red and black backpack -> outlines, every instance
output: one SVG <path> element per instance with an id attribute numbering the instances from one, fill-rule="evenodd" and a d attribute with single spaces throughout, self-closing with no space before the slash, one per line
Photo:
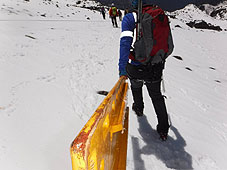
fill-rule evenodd
<path id="1" fill-rule="evenodd" d="M 168 17 L 161 8 L 160 8 L 156 6 L 144 6 L 142 9 L 142 15 L 140 21 L 138 18 L 137 23 L 137 34 L 139 33 L 140 34 L 134 44 L 133 51 L 133 55 L 130 55 L 130 59 L 141 62 L 143 64 L 153 63 L 157 63 L 162 61 L 166 59 L 168 56 L 167 54 L 170 49 L 169 48 L 168 40 L 170 35 L 170 29 Z M 140 22 L 141 26 L 139 32 L 138 29 L 138 22 Z"/>

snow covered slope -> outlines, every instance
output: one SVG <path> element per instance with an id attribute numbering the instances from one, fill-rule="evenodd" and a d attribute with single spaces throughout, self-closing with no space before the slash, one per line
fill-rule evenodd
<path id="1" fill-rule="evenodd" d="M 99 12 L 75 7 L 77 0 L 59 1 L 55 0 L 43 1 L 1 0 L 0 17 L 0 122 L 0 169 L 7 170 L 67 170 L 71 169 L 71 164 L 69 148 L 73 140 L 101 102 L 105 98 L 95 93 L 99 90 L 110 90 L 118 78 L 118 66 L 120 29 L 113 28 L 110 19 L 104 20 Z M 197 8 L 189 5 L 184 9 L 171 14 L 171 25 L 175 46 L 173 54 L 168 58 L 164 75 L 166 102 L 172 125 L 167 142 L 161 142 L 158 138 L 155 129 L 157 121 L 154 110 L 145 88 L 144 87 L 145 116 L 138 119 L 130 109 L 127 170 L 152 170 L 184 169 L 207 170 L 223 170 L 227 169 L 226 159 L 227 155 L 227 112 L 227 54 L 226 49 L 227 35 L 225 22 L 211 17 Z M 202 30 L 188 27 L 186 23 L 199 18 L 211 23 L 222 27 L 224 31 Z M 132 104 L 132 96 L 130 90 L 128 100 L 130 108 Z"/>

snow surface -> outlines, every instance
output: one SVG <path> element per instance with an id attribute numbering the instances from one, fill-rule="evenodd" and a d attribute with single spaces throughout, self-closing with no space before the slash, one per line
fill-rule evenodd
<path id="1" fill-rule="evenodd" d="M 71 0 L 65 1 L 34 1 L 28 2 L 21 0 L 1 0 L 0 19 L 0 118 L 0 170 L 66 170 L 71 169 L 70 144 L 105 97 L 95 93 L 99 90 L 110 90 L 118 79 L 119 39 L 121 30 L 113 27 L 108 17 L 104 20 L 99 12 L 80 8 L 73 6 L 76 1 Z M 190 5 L 185 9 L 177 11 L 177 19 L 171 19 L 171 24 L 175 46 L 173 54 L 168 58 L 164 74 L 166 103 L 172 126 L 169 133 L 169 139 L 165 142 L 160 141 L 155 130 L 157 122 L 153 107 L 147 92 L 144 87 L 145 116 L 138 119 L 130 109 L 128 147 L 127 170 L 163 170 L 172 169 L 227 170 L 227 87 L 227 53 L 226 49 L 227 37 L 227 31 L 198 30 L 190 28 L 184 23 L 190 20 L 189 16 L 201 18 L 226 30 L 227 26 L 223 21 L 212 18 Z M 131 110 L 132 96 L 129 90 L 128 101 Z M 182 61 L 173 56 L 180 56 Z"/>

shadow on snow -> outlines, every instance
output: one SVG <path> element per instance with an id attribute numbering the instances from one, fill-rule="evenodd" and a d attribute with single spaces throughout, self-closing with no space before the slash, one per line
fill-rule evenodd
<path id="1" fill-rule="evenodd" d="M 188 153 L 185 151 L 184 147 L 186 146 L 186 142 L 185 141 L 178 131 L 174 126 L 169 127 L 174 133 L 176 137 L 176 139 L 172 138 L 173 137 L 168 136 L 168 140 L 164 142 L 160 141 L 159 136 L 156 131 L 156 130 L 151 127 L 147 120 L 146 116 L 142 116 L 144 117 L 138 117 L 139 127 L 139 132 L 145 145 L 141 148 L 140 149 L 139 143 L 139 139 L 135 137 L 131 137 L 133 149 L 134 167 L 135 170 L 146 170 L 145 165 L 144 167 L 144 162 L 141 157 L 143 155 L 152 155 L 156 156 L 156 158 L 162 161 L 168 168 L 181 170 L 184 169 L 193 169 L 192 164 L 192 156 Z"/>

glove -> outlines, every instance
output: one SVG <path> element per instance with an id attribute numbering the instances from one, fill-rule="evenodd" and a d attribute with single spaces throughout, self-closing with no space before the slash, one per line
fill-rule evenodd
<path id="1" fill-rule="evenodd" d="M 126 70 L 120 70 L 119 73 L 120 78 L 122 76 L 126 76 L 127 78 L 127 74 Z"/>

